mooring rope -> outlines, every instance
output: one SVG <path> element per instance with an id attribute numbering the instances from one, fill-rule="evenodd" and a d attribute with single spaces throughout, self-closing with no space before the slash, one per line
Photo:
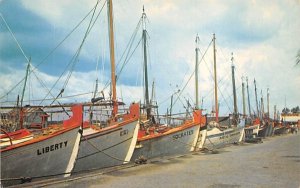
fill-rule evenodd
<path id="1" fill-rule="evenodd" d="M 126 162 L 128 163 L 132 161 L 128 161 L 121 159 L 120 159 L 109 154 L 105 152 L 104 151 L 116 146 L 121 144 L 133 138 L 134 137 L 131 137 L 123 141 L 109 147 L 101 150 L 102 149 L 99 149 L 96 145 L 91 142 L 84 136 L 83 137 L 87 143 L 88 143 L 97 150 L 97 152 L 81 157 L 76 160 L 80 159 L 94 155 L 101 152 L 102 153 L 111 158 L 121 162 Z"/>

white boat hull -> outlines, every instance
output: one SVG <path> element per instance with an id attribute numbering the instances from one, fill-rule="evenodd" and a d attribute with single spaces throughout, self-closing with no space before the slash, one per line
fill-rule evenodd
<path id="1" fill-rule="evenodd" d="M 102 131 L 97 130 L 93 130 L 90 128 L 84 129 L 83 136 L 80 143 L 80 147 L 77 160 L 73 172 L 78 172 L 86 170 L 98 169 L 120 165 L 127 163 L 131 159 L 137 139 L 138 131 L 139 124 L 137 119 L 126 124 Z"/>
<path id="2" fill-rule="evenodd" d="M 200 125 L 194 125 L 196 126 L 191 126 L 169 134 L 165 134 L 147 139 L 142 140 L 137 143 L 134 153 L 132 157 L 132 161 L 138 159 L 143 156 L 145 158 L 150 159 L 160 157 L 185 154 L 195 150 L 196 145 L 198 140 Z"/>
<path id="3" fill-rule="evenodd" d="M 203 147 L 211 150 L 213 149 L 217 149 L 225 146 L 226 145 L 241 142 L 244 136 L 244 128 L 229 128 L 221 131 L 219 128 L 214 127 L 213 129 L 207 130 L 207 134 L 205 142 Z"/>
<path id="4" fill-rule="evenodd" d="M 75 160 L 78 152 L 79 144 L 80 139 L 79 126 L 78 127 L 63 133 L 44 140 L 43 140 L 9 150 L 1 152 L 1 180 L 3 185 L 10 185 L 20 183 L 22 182 L 21 177 L 35 178 L 51 176 L 61 174 L 59 175 L 65 177 L 69 176 L 74 166 Z M 5 181 L 9 179 L 17 179 L 14 181 Z"/>

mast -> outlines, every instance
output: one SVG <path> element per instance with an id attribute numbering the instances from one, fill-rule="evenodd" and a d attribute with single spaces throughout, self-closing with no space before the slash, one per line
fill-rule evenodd
<path id="1" fill-rule="evenodd" d="M 169 120 L 168 124 L 172 123 L 171 122 L 172 111 L 173 105 L 173 93 L 171 96 L 171 102 L 169 114 Z"/>
<path id="2" fill-rule="evenodd" d="M 112 0 L 108 0 L 107 3 L 108 10 L 107 15 L 108 13 L 109 35 L 110 54 L 111 68 L 111 77 L 112 103 L 113 104 L 112 117 L 115 117 L 118 111 L 118 107 L 116 95 L 116 82 L 115 67 L 115 63 L 114 44 L 114 39 L 113 20 L 113 5 Z"/>
<path id="3" fill-rule="evenodd" d="M 276 109 L 276 105 L 274 105 L 274 121 L 278 120 L 277 119 Z"/>
<path id="4" fill-rule="evenodd" d="M 246 111 L 245 98 L 245 90 L 244 77 L 242 77 L 242 91 L 243 105 L 243 115 L 245 116 L 246 115 Z"/>
<path id="5" fill-rule="evenodd" d="M 21 103 L 20 107 L 22 108 L 23 106 L 23 101 L 25 93 L 25 92 L 27 81 L 28 76 L 30 67 L 30 59 L 27 65 L 25 78 L 25 82 L 23 87 L 21 99 Z"/>
<path id="6" fill-rule="evenodd" d="M 237 123 L 237 117 L 238 119 L 237 114 L 238 116 L 237 107 L 237 100 L 236 91 L 235 82 L 234 67 L 235 69 L 233 62 L 234 58 L 233 57 L 233 52 L 232 55 L 232 59 L 231 57 L 232 65 L 232 81 L 233 89 L 234 105 L 234 123 Z"/>
<path id="7" fill-rule="evenodd" d="M 249 90 L 248 81 L 248 77 L 246 77 L 247 87 L 247 91 L 248 105 L 249 115 L 251 118 L 251 108 L 250 99 Z"/>
<path id="8" fill-rule="evenodd" d="M 270 96 L 269 92 L 269 88 L 267 88 L 267 114 L 268 118 L 270 118 L 270 114 L 269 101 Z"/>
<path id="9" fill-rule="evenodd" d="M 188 117 L 189 113 L 189 109 L 191 105 L 190 104 L 189 100 L 190 99 L 186 100 L 187 104 L 186 113 L 186 119 Z"/>
<path id="10" fill-rule="evenodd" d="M 147 61 L 147 43 L 146 38 L 147 40 L 146 22 L 146 15 L 144 11 L 144 6 L 143 8 L 142 20 L 143 22 L 143 32 L 142 36 L 143 40 L 143 46 L 144 64 L 144 70 L 145 88 L 145 105 L 147 117 L 147 119 L 149 119 L 151 114 L 151 107 L 149 101 L 148 81 Z"/>
<path id="11" fill-rule="evenodd" d="M 254 78 L 255 92 L 256 103 L 257 113 L 258 118 L 259 116 L 259 106 L 258 108 L 259 104 L 258 106 L 257 92 L 256 84 L 256 80 Z"/>
<path id="12" fill-rule="evenodd" d="M 150 104 L 151 108 L 152 106 L 156 106 L 154 104 L 155 95 L 154 88 L 155 86 L 154 85 L 154 81 L 153 79 L 152 86 L 151 95 Z M 152 112 L 152 109 L 151 110 Z M 155 112 L 154 113 L 155 115 Z"/>
<path id="13" fill-rule="evenodd" d="M 261 110 L 260 108 L 261 114 L 261 118 L 264 118 L 264 107 L 263 96 L 262 89 L 261 92 Z"/>
<path id="14" fill-rule="evenodd" d="M 23 115 L 24 117 L 23 108 L 23 101 L 25 93 L 26 86 L 29 72 L 30 67 L 30 63 L 31 59 L 29 59 L 26 70 L 25 80 L 22 92 L 20 107 L 19 116 L 19 121 L 20 129 L 23 129 Z"/>
<path id="15" fill-rule="evenodd" d="M 196 102 L 196 109 L 199 109 L 199 103 L 198 88 L 198 65 L 199 57 L 198 59 L 199 53 L 199 39 L 200 41 L 198 34 L 197 34 L 195 42 L 196 42 L 196 49 L 195 47 L 196 55 L 195 70 L 195 90 L 196 94 L 195 92 Z"/>
<path id="16" fill-rule="evenodd" d="M 152 106 L 155 110 L 156 107 L 156 111 L 154 110 L 153 114 L 155 114 L 156 112 L 157 118 L 158 121 L 158 115 L 159 117 L 158 110 L 157 101 L 155 99 L 155 83 L 153 79 L 152 86 L 152 90 L 150 103 L 151 109 L 152 112 Z M 155 122 L 156 121 L 154 117 L 153 116 L 152 120 L 154 124 Z"/>
<path id="17" fill-rule="evenodd" d="M 96 94 L 98 90 L 98 77 L 96 80 L 95 89 L 93 94 L 93 98 L 91 100 L 92 104 L 93 103 L 97 101 L 96 96 Z M 89 109 L 90 113 L 90 123 L 92 124 L 93 115 L 92 106 L 94 105 L 91 105 Z"/>
<path id="18" fill-rule="evenodd" d="M 214 62 L 214 77 L 215 89 L 214 87 L 215 93 L 215 107 L 216 119 L 217 124 L 218 122 L 218 101 L 217 86 L 217 77 L 216 62 L 216 54 L 215 43 L 216 37 L 215 39 L 215 34 L 213 34 L 213 46 Z"/>

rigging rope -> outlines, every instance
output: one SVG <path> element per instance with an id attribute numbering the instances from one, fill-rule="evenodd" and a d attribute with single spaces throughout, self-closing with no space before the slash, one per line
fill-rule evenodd
<path id="1" fill-rule="evenodd" d="M 106 150 L 119 145 L 133 138 L 134 137 L 131 137 L 125 140 L 114 145 L 107 148 L 103 149 L 102 150 L 97 147 L 96 145 L 91 142 L 84 136 L 82 136 L 87 143 L 91 145 L 91 146 L 97 150 L 97 152 L 87 155 L 86 155 L 82 157 L 77 159 L 77 160 L 80 159 L 87 157 L 88 157 L 95 154 L 100 153 L 100 152 L 109 157 L 113 159 L 118 161 L 123 162 L 129 163 L 133 161 L 128 161 L 121 159 L 120 159 L 105 152 L 105 150 Z"/>
<path id="2" fill-rule="evenodd" d="M 11 30 L 9 26 L 1 13 L 0 14 L 0 15 L 5 24 L 9 31 L 16 43 L 21 52 L 26 59 L 28 63 L 30 61 L 24 52 L 21 46 Z"/>
<path id="3" fill-rule="evenodd" d="M 183 88 L 180 92 L 178 96 L 174 102 L 174 106 L 175 104 L 179 98 L 181 94 L 182 94 L 189 82 L 193 76 L 195 72 L 195 70 L 194 70 L 186 83 Z M 213 41 L 212 39 L 208 46 L 205 52 L 202 56 L 199 62 L 198 61 L 198 66 L 200 63 L 203 59 L 207 52 Z"/>
<path id="4" fill-rule="evenodd" d="M 59 42 L 57 46 L 51 51 L 49 53 L 36 67 L 29 72 L 29 74 L 34 71 L 36 71 L 39 66 L 46 62 L 47 59 L 62 45 L 71 35 L 83 22 L 91 13 L 94 9 L 94 6 L 79 23 L 73 28 L 61 42 Z M 5 97 L 10 93 L 24 81 L 25 77 L 22 78 L 24 79 L 22 79 L 14 86 L 4 95 L 0 97 L 0 99 L 4 98 Z M 98 0 L 97 3 L 98 4 L 101 0 Z M 102 9 L 104 7 L 103 5 Z"/>
<path id="5" fill-rule="evenodd" d="M 118 62 L 116 67 L 118 67 L 126 52 L 127 52 L 125 59 L 121 67 L 119 72 L 116 74 L 118 75 L 116 81 L 118 81 L 122 72 L 124 68 L 125 67 L 136 50 L 138 46 L 139 46 L 142 39 L 140 39 L 137 45 L 134 49 L 132 53 L 130 54 L 131 49 L 133 45 L 133 41 L 134 42 L 137 35 L 138 30 L 140 27 L 141 23 L 141 19 L 140 19 L 130 39 L 127 45 L 125 50 L 122 55 L 120 60 Z M 102 90 L 102 91 L 104 90 L 110 85 L 111 81 L 109 79 L 104 86 Z"/>
<path id="6" fill-rule="evenodd" d="M 92 92 L 88 92 L 86 93 L 82 93 L 74 95 L 65 96 L 60 98 L 61 99 L 68 98 L 72 98 L 78 96 L 88 95 L 94 93 Z M 33 102 L 38 102 L 43 100 L 44 101 L 48 100 L 52 101 L 55 99 L 53 98 L 49 98 L 47 99 L 40 99 L 30 100 Z M 0 102 L 0 104 L 9 103 L 13 103 L 16 101 L 3 101 L 5 102 Z M 23 102 L 27 102 L 29 101 L 25 101 Z"/>
<path id="7" fill-rule="evenodd" d="M 105 4 L 105 1 L 104 3 L 93 23 L 94 16 L 99 2 L 98 0 L 95 6 L 94 6 L 92 15 L 88 26 L 83 39 L 79 47 L 69 63 L 63 72 L 60 76 L 59 78 L 52 87 L 48 93 L 45 97 L 46 99 L 50 93 L 56 85 L 58 82 L 62 77 L 70 65 L 71 67 L 71 68 L 66 79 L 62 88 L 60 92 L 51 104 L 53 104 L 58 98 L 60 94 L 61 96 L 63 92 L 67 85 L 72 74 L 76 64 L 81 51 L 83 45 L 86 40 L 87 37 L 94 25 L 98 17 L 102 11 Z"/>

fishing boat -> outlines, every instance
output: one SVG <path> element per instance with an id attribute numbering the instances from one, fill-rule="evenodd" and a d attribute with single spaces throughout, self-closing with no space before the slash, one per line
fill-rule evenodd
<path id="1" fill-rule="evenodd" d="M 126 111 L 122 114 L 119 113 L 118 108 L 118 102 L 116 96 L 116 86 L 115 63 L 114 47 L 113 14 L 113 5 L 112 0 L 107 1 L 107 6 L 109 25 L 109 35 L 111 72 L 111 77 L 112 99 L 108 106 L 112 106 L 111 117 L 97 125 L 91 120 L 85 122 L 78 155 L 73 173 L 89 170 L 110 167 L 124 164 L 129 162 L 133 153 L 136 144 L 139 124 L 138 120 L 139 118 L 139 103 L 132 103 L 128 111 Z M 96 103 L 94 99 L 91 100 Z"/>
<path id="2" fill-rule="evenodd" d="M 78 152 L 81 134 L 82 118 L 82 105 L 76 105 L 71 108 L 73 113 L 70 119 L 66 120 L 61 124 L 54 124 L 34 132 L 25 128 L 12 132 L 8 132 L 2 129 L 0 131 L 4 133 L 0 135 L 1 154 L 1 184 L 5 186 L 22 183 L 34 179 L 54 177 L 65 177 L 69 176 L 74 166 L 76 157 Z"/>
<path id="3" fill-rule="evenodd" d="M 260 122 L 258 118 L 254 119 L 253 122 L 250 118 L 251 124 L 248 124 L 245 128 L 245 139 L 246 141 L 249 140 L 253 138 L 257 138 L 258 137 L 258 133 L 260 125 Z"/>
<path id="4" fill-rule="evenodd" d="M 141 158 L 151 159 L 153 158 L 185 154 L 190 152 L 195 151 L 198 140 L 200 129 L 200 124 L 204 125 L 204 122 L 201 122 L 201 111 L 199 110 L 193 113 L 193 119 L 184 120 L 182 124 L 177 127 L 173 128 L 168 125 L 160 125 L 156 124 L 147 130 L 141 129 L 139 131 L 139 135 L 132 159 L 133 162 Z"/>
<path id="5" fill-rule="evenodd" d="M 230 144 L 237 143 L 242 141 L 244 137 L 244 121 L 241 121 L 237 112 L 236 95 L 235 89 L 234 68 L 233 63 L 232 66 L 232 78 L 233 86 L 234 106 L 233 121 L 234 122 L 229 125 L 221 126 L 219 120 L 218 107 L 218 103 L 217 80 L 216 60 L 215 39 L 215 33 L 213 36 L 213 44 L 214 66 L 214 76 L 215 110 L 215 120 L 208 123 L 207 130 L 207 134 L 205 142 L 203 147 L 210 150 L 220 148 L 228 144 Z M 233 57 L 232 60 L 233 62 Z"/>
<path id="6" fill-rule="evenodd" d="M 243 137 L 244 130 L 243 129 L 231 128 L 221 129 L 217 127 L 212 127 L 214 128 L 208 129 L 206 139 L 204 146 L 204 148 L 211 149 L 217 149 L 225 146 L 229 144 L 237 143 L 242 141 Z"/>
<path id="7" fill-rule="evenodd" d="M 81 138 L 79 151 L 78 156 L 76 160 L 76 164 L 74 168 L 73 173 L 89 170 L 97 169 L 115 166 L 125 164 L 129 162 L 131 158 L 137 139 L 138 132 L 139 104 L 135 103 L 130 106 L 128 113 L 120 115 L 118 119 L 120 121 L 112 121 L 108 122 L 107 127 L 103 128 L 94 124 L 91 124 L 87 121 L 84 122 L 83 134 Z"/>
<path id="8" fill-rule="evenodd" d="M 172 115 L 170 109 L 170 114 L 164 117 L 155 116 L 152 112 L 152 108 L 158 107 L 152 104 L 153 99 L 149 100 L 148 83 L 147 60 L 147 49 L 146 51 L 147 44 L 146 27 L 145 23 L 146 15 L 143 8 L 142 20 L 143 22 L 143 33 L 142 37 L 143 41 L 144 70 L 145 96 L 145 104 L 142 109 L 143 113 L 140 119 L 140 126 L 137 143 L 133 154 L 132 161 L 138 162 L 141 159 L 151 159 L 160 157 L 179 155 L 185 154 L 192 151 L 195 151 L 198 146 L 200 145 L 201 139 L 198 140 L 200 131 L 200 127 L 205 127 L 205 117 L 201 115 L 203 111 L 195 109 L 190 117 L 189 112 L 187 112 L 187 116 L 183 117 Z M 153 94 L 154 87 L 152 87 L 152 92 Z M 173 94 L 170 100 L 172 101 Z M 164 123 L 160 122 L 164 120 Z"/>

